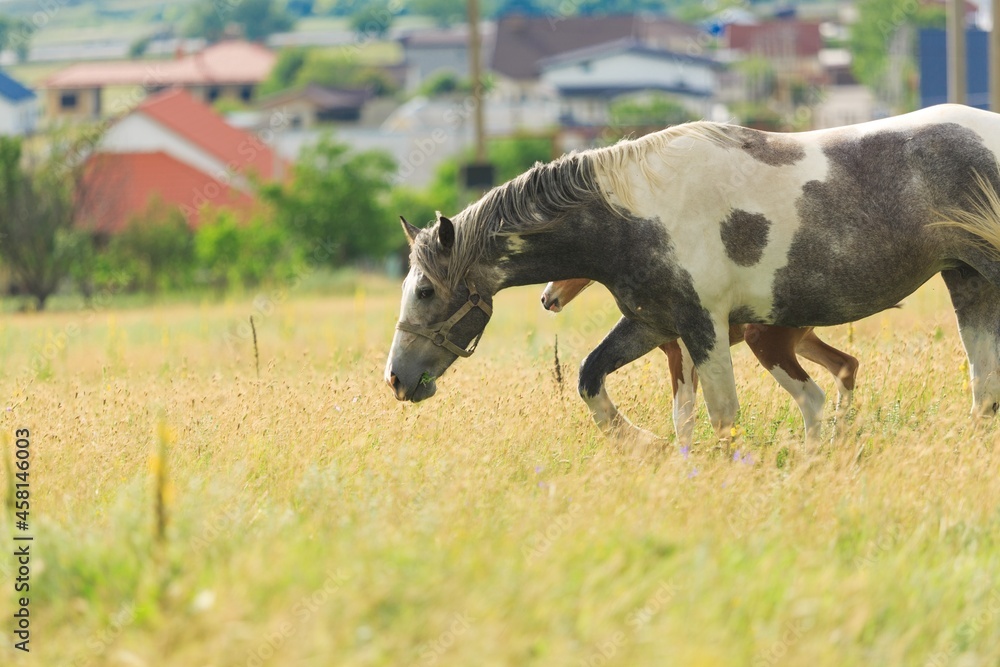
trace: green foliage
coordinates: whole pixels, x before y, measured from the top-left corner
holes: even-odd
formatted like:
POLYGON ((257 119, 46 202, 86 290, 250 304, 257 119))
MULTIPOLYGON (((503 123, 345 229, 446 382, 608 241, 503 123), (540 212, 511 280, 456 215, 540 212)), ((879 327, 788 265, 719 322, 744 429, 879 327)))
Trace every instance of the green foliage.
POLYGON ((303 265, 301 253, 291 242, 287 233, 275 224, 256 216, 246 223, 240 222, 232 211, 221 209, 203 213, 207 218, 194 235, 194 253, 200 280, 205 281, 221 289, 238 285, 253 287, 262 283, 292 277, 303 265))
POLYGON ((348 146, 327 136, 302 153, 294 168, 293 178, 286 184, 271 184, 263 187, 261 195, 273 204, 278 223, 307 249, 321 245, 337 249, 327 254, 332 265, 363 258, 380 258, 397 245, 398 226, 393 217, 387 214, 384 205, 390 189, 390 180, 396 169, 395 161, 388 155, 378 151, 352 152, 348 146))
POLYGON ((72 164, 58 143, 44 162, 32 163, 24 159, 21 142, 18 138, 0 137, 0 255, 18 286, 35 298, 37 307, 42 310, 47 299, 69 273, 77 247, 77 238, 72 228, 77 201, 76 172, 66 166, 72 164))
POLYGON ((363 4, 350 15, 350 28, 361 37, 369 38, 384 39, 387 35, 396 15, 391 10, 389 0, 373 0, 363 4))
POLYGON ((267 79, 263 82, 260 88, 260 94, 265 95, 282 91, 292 87, 297 80, 299 74, 306 61, 310 50, 300 47, 284 48, 279 53, 273 68, 267 79))
POLYGON ((432 18, 440 26, 449 26, 465 19, 467 4, 465 0, 411 0, 409 7, 412 13, 432 18))
POLYGON ((294 79, 294 85, 299 86, 314 84, 332 87, 358 87, 373 86, 377 95, 391 94, 398 88, 395 83, 377 68, 359 63, 355 55, 347 52, 328 53, 314 49, 308 52, 294 79))
POLYGON ((656 93, 640 98, 626 98, 612 102, 609 109, 611 124, 618 127, 655 127, 660 128, 692 121, 699 119, 685 107, 669 95, 656 93))
POLYGON ((35 30, 33 24, 27 19, 0 15, 0 51, 10 49, 15 52, 20 62, 24 62, 30 50, 30 42, 35 30))
POLYGON ((496 177, 497 183, 502 183, 519 175, 530 168, 537 162, 547 162, 554 159, 552 137, 546 136, 516 135, 512 137, 492 140, 487 144, 487 152, 489 160, 493 162, 496 168, 496 177))
POLYGON ((431 75, 423 81, 419 89, 419 94, 429 97, 436 97, 450 94, 458 92, 471 92, 472 89, 470 80, 461 78, 452 71, 442 70, 431 75))
POLYGON ((859 14, 858 21, 853 24, 849 41, 849 47, 852 54, 852 71, 859 82, 875 90, 881 85, 888 66, 890 44, 902 26, 927 27, 945 27, 944 8, 909 0, 860 0, 857 6, 859 14))
POLYGON ((183 214, 176 208, 165 206, 161 202, 153 201, 148 207, 146 213, 131 220, 124 230, 111 238, 107 248, 100 258, 100 279, 118 275, 125 276, 127 289, 149 292, 185 288, 191 286, 194 266, 194 236, 183 214))
POLYGON ((129 45, 128 56, 131 59, 139 59, 145 55, 151 43, 151 36, 144 36, 135 40, 129 45))
POLYGON ((293 18, 274 0, 198 0, 189 11, 185 32, 189 36, 203 38, 210 42, 218 41, 225 35, 229 25, 235 25, 246 39, 253 41, 262 41, 274 33, 290 30, 294 24, 293 18))

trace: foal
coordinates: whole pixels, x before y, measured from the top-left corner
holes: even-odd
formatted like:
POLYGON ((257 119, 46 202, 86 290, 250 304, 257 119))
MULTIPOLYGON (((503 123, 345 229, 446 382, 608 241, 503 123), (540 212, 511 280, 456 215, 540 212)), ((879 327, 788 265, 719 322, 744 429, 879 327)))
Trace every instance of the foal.
MULTIPOLYGON (((825 394, 799 364, 796 354, 825 367, 834 377, 838 393, 836 409, 846 408, 851 402, 859 360, 821 341, 811 327, 795 328, 757 324, 732 324, 729 330, 729 341, 731 346, 744 340, 760 362, 793 397, 802 412, 808 441, 815 441, 819 436, 825 394)), ((673 418, 679 445, 690 446, 693 441, 695 399, 698 377, 690 356, 677 339, 659 347, 667 355, 673 395, 673 418)), ((544 308, 553 312, 559 312, 582 291, 593 282, 586 278, 550 282, 542 293, 541 301, 544 308)))

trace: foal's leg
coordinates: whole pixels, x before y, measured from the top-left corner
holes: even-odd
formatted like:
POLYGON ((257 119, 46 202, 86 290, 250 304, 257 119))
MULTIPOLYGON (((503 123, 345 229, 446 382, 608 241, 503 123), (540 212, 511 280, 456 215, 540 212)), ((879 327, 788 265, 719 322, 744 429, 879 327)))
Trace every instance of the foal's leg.
POLYGON ((804 358, 825 367, 834 377, 838 393, 837 402, 835 408, 838 413, 849 406, 852 401, 859 363, 856 358, 831 346, 819 339, 812 328, 808 328, 796 347, 795 352, 804 358))
POLYGON ((693 442, 696 394, 698 378, 690 353, 683 346, 682 341, 678 340, 659 346, 667 356, 672 385, 673 399, 673 418, 678 445, 682 447, 690 447, 693 442))
POLYGON ((993 417, 1000 408, 1000 290, 971 268, 942 271, 942 275, 949 290, 956 313, 961 337, 968 356, 973 396, 972 415, 982 417, 993 417))
POLYGON ((608 374, 637 359, 664 342, 664 336, 641 324, 623 317, 601 343, 588 356, 581 365, 579 380, 579 393, 591 410, 597 424, 607 435, 620 439, 632 441, 639 445, 651 445, 660 439, 655 434, 635 426, 617 410, 605 389, 605 379, 608 374))
POLYGON ((821 388, 817 385, 800 365, 795 353, 796 346, 808 330, 768 325, 748 325, 745 334, 746 342, 760 362, 772 375, 779 384, 790 393, 800 409, 804 420, 807 444, 818 442, 822 423, 822 413, 825 396, 821 388))
MULTIPOLYGON (((698 375, 690 354, 680 339, 660 346, 667 355, 672 382, 673 398, 673 418, 679 446, 692 446, 695 421, 696 394, 698 383, 698 375)), ((743 340, 744 325, 730 325, 729 342, 731 346, 743 340)))

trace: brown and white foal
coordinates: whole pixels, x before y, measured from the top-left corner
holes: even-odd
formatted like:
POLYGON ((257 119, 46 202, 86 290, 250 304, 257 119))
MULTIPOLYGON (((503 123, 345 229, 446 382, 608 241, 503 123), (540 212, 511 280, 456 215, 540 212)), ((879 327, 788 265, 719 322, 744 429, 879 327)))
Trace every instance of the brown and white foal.
MULTIPOLYGON (((793 397, 801 410, 805 424, 807 441, 814 442, 818 439, 822 420, 822 412, 825 398, 824 393, 798 362, 797 355, 825 367, 834 377, 838 393, 836 410, 845 409, 851 401, 859 364, 857 359, 823 342, 815 333, 812 327, 796 328, 759 324, 735 324, 730 326, 729 337, 731 346, 743 341, 748 345, 763 366, 793 397)), ((673 395, 673 417, 679 445, 690 446, 693 440, 695 399, 698 378, 694 365, 681 340, 677 339, 659 347, 667 355, 673 395)), ((544 308, 557 313, 593 282, 587 279, 572 279, 548 283, 542 294, 541 301, 544 308)))

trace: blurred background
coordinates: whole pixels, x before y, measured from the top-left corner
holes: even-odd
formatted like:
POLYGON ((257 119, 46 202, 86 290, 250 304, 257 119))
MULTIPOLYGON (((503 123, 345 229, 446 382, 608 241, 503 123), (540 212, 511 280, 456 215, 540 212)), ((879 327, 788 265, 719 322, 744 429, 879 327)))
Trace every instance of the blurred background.
MULTIPOLYGON (((118 0, 5 0, 0 8, 0 282, 9 296, 5 308, 40 309, 51 303, 86 304, 97 298, 254 289, 263 284, 296 285, 349 269, 400 274, 407 260, 397 215, 425 225, 437 210, 453 213, 487 188, 568 151, 598 146, 691 120, 709 119, 777 131, 802 131, 865 121, 947 101, 945 3, 939 0, 874 0, 783 3, 728 0, 118 0)), ((989 10, 966 1, 956 9, 968 43, 968 102, 986 107, 989 10)))

